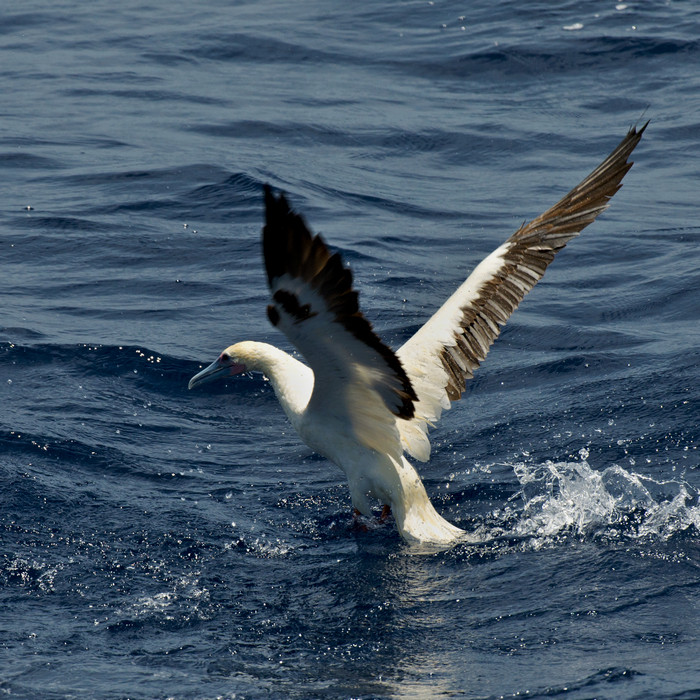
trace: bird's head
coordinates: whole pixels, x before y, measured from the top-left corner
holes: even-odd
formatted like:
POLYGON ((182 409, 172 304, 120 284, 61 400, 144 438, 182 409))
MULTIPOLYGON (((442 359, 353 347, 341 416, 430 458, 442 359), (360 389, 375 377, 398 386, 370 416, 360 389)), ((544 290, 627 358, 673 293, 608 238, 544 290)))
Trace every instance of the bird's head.
POLYGON ((188 384, 188 388, 191 389, 199 385, 216 379, 220 377, 227 377, 243 373, 252 369, 253 359, 250 352, 249 343, 245 342, 241 342, 230 346, 224 350, 214 362, 191 378, 188 384))

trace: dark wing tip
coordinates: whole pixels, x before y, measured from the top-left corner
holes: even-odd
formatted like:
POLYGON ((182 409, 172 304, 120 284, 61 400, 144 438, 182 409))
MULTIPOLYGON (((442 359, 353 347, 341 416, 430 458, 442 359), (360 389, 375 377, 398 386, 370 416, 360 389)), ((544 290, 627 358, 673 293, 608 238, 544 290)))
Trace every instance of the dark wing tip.
POLYGON ((627 151, 627 158, 636 147, 640 141, 651 120, 649 118, 640 128, 636 124, 632 125, 622 141, 612 155, 617 151, 623 149, 627 151))
POLYGON ((641 139, 641 136, 644 132, 649 124, 651 120, 652 119, 648 119, 642 126, 637 129, 637 125, 636 124, 634 125, 630 128, 630 132, 639 134, 639 135, 641 139))
POLYGON ((263 255, 269 285, 272 286, 274 279, 288 272, 298 273, 298 268, 301 263, 312 240, 312 236, 302 217, 294 212, 290 207, 285 196, 281 192, 276 198, 269 184, 263 185, 265 209, 265 224, 263 228, 263 255))
POLYGON ((292 214, 290 207, 283 193, 280 193, 276 198, 270 185, 266 183, 263 186, 266 215, 266 221, 283 219, 287 215, 292 214))

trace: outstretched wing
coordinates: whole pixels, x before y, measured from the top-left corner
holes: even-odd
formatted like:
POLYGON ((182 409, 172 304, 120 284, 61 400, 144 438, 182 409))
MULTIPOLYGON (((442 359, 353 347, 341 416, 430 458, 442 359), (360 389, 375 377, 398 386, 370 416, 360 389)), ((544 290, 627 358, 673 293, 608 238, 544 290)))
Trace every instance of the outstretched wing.
POLYGON ((403 367, 392 350, 381 341, 359 309, 357 292, 353 289, 351 271, 344 267, 339 253, 331 254, 321 237, 312 235, 302 217, 292 211, 283 195, 275 197, 269 186, 265 186, 266 223, 263 229, 263 253, 272 298, 267 310, 270 321, 281 330, 302 354, 314 372, 314 389, 308 408, 312 412, 350 422, 358 439, 370 448, 400 456, 401 450, 395 418, 409 419, 414 416, 414 402, 417 397, 403 367))
POLYGON ((397 354, 408 374, 419 399, 415 404, 415 417, 409 421, 399 421, 403 447, 419 460, 427 460, 431 452, 427 434, 428 426, 439 419, 442 410, 450 407, 450 402, 459 399, 474 371, 484 359, 502 327, 526 294, 541 278, 558 251, 607 208, 610 199, 621 186, 621 180, 633 164, 627 160, 639 141, 648 123, 640 129, 632 128, 613 152, 587 177, 551 208, 519 229, 503 244, 481 262, 468 278, 423 327, 398 350, 397 354))

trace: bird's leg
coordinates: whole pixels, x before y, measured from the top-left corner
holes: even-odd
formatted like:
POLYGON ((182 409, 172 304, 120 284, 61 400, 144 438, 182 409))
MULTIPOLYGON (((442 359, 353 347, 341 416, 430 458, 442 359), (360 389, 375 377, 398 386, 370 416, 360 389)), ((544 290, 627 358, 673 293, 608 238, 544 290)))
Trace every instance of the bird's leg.
POLYGON ((380 515, 379 520, 383 524, 388 518, 391 514, 391 509, 390 505, 384 504, 380 515))
POLYGON ((368 530, 367 524, 363 522, 359 519, 363 516, 357 508, 353 508, 353 526, 363 532, 367 532, 368 530))

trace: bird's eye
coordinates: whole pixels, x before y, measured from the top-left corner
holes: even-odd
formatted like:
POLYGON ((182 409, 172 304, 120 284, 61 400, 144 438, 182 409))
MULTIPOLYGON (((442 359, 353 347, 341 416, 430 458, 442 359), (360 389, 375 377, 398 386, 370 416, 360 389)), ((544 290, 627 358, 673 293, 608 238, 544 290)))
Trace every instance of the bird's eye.
POLYGON ((229 362, 231 359, 229 355, 225 352, 223 353, 222 353, 219 359, 223 362, 229 362))

